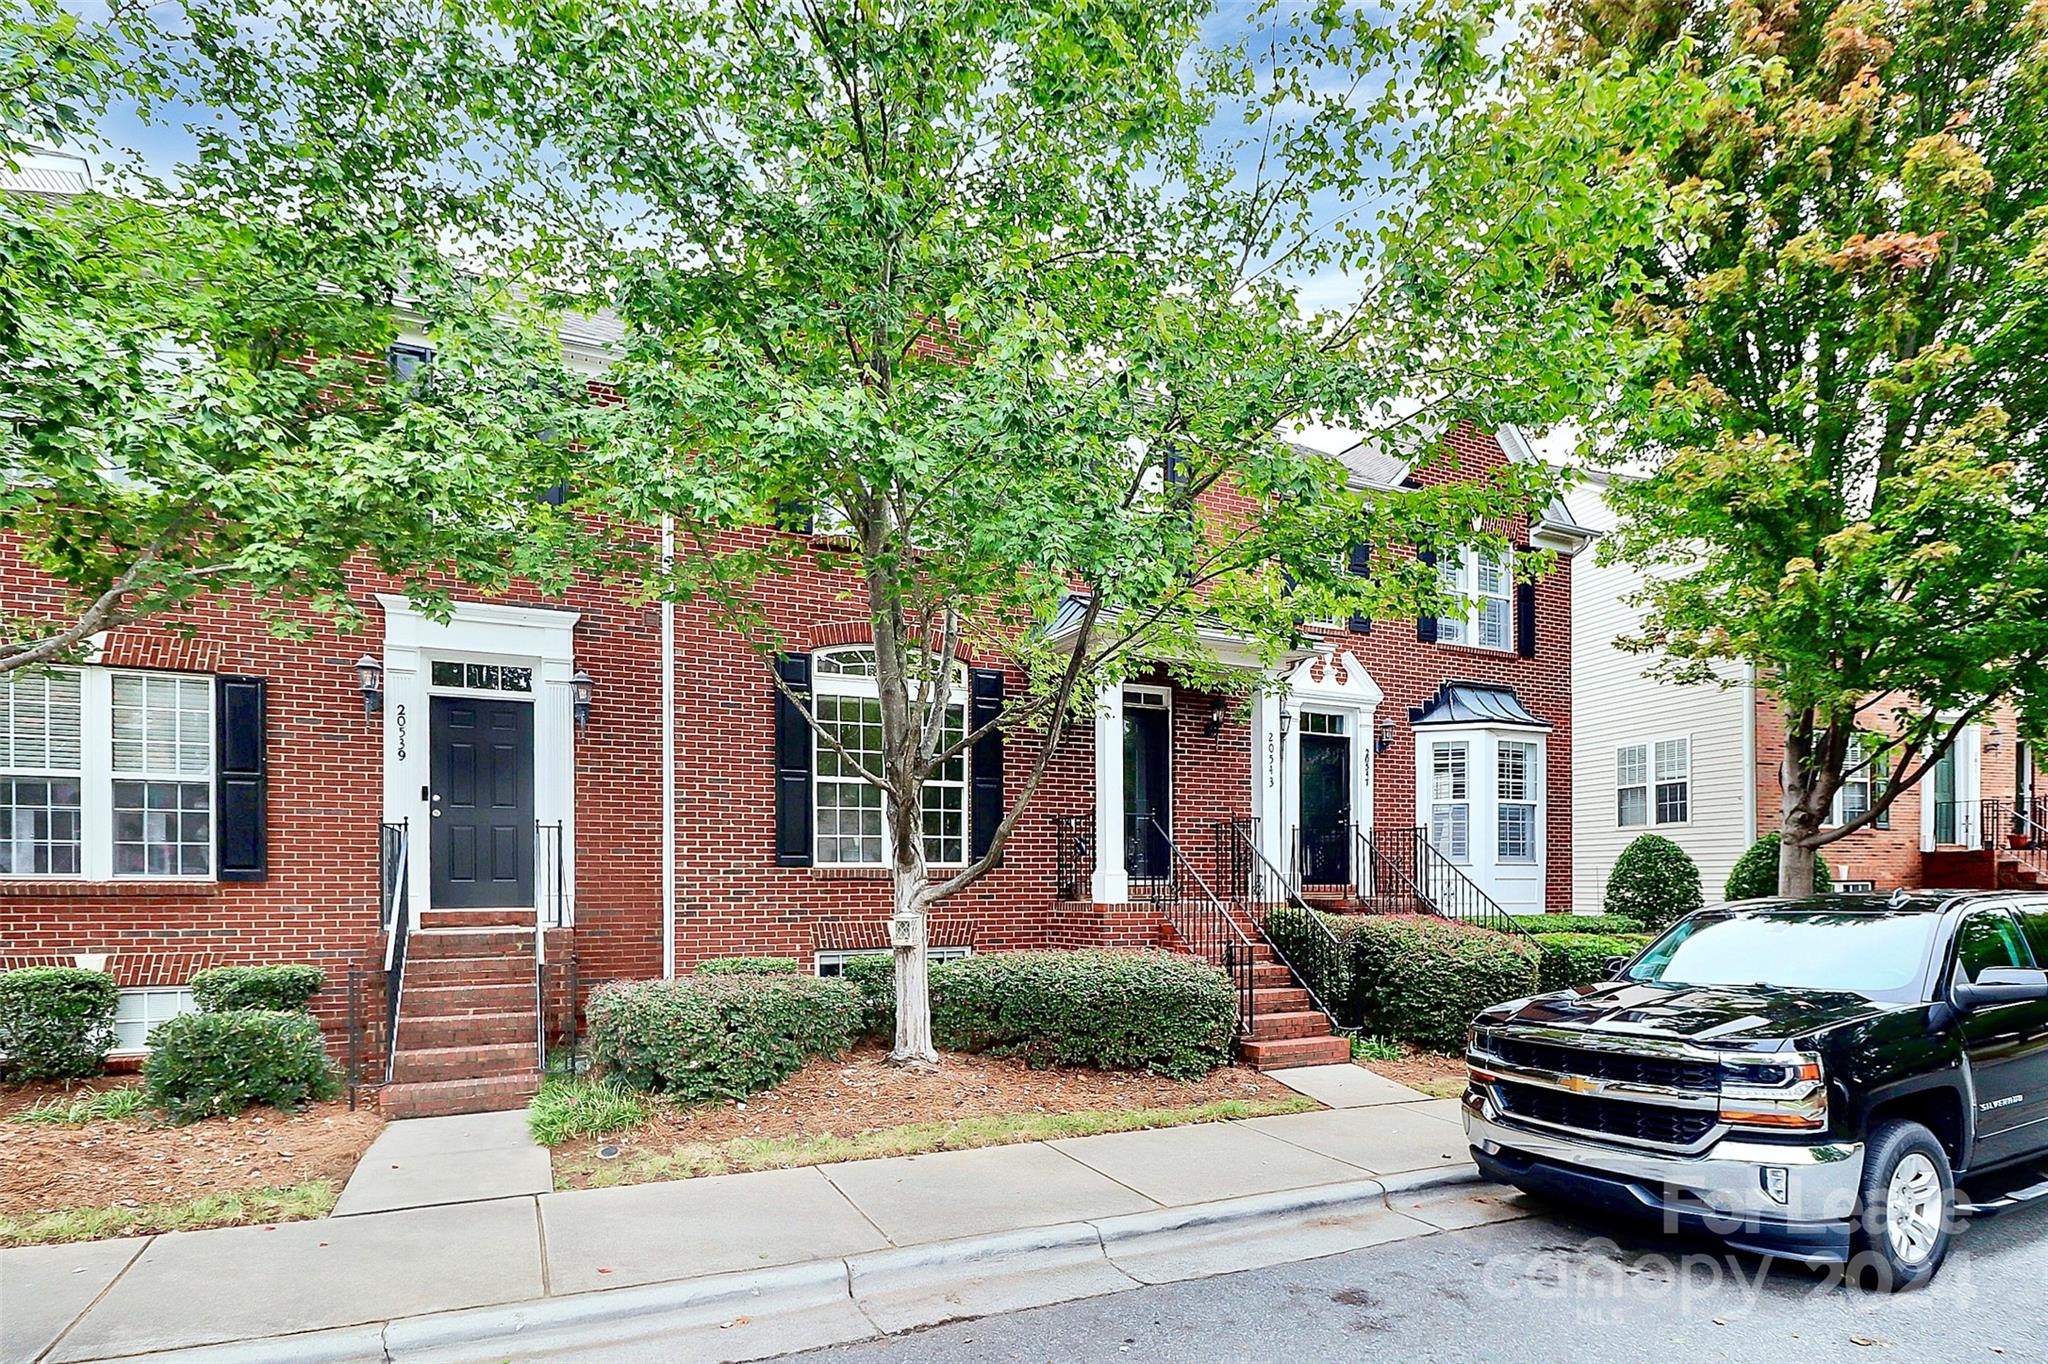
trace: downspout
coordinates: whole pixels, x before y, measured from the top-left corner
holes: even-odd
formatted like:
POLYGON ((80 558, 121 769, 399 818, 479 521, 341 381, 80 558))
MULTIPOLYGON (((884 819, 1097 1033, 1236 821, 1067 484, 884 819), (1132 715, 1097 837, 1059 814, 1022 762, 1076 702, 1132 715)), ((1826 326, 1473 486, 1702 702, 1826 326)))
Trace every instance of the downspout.
MULTIPOLYGON (((675 657, 675 606, 665 593, 660 609, 661 799, 661 884, 664 979, 673 979, 676 973, 676 842, 674 817, 676 788, 675 657)), ((661 528, 661 560, 665 579, 672 566, 674 551, 674 526, 672 517, 664 515, 661 528)))
POLYGON ((1754 662, 1745 664, 1743 685, 1744 713, 1742 729, 1742 757, 1743 769, 1742 804, 1744 827, 1741 848, 1745 850, 1759 838, 1757 816, 1757 705, 1756 668, 1754 662))

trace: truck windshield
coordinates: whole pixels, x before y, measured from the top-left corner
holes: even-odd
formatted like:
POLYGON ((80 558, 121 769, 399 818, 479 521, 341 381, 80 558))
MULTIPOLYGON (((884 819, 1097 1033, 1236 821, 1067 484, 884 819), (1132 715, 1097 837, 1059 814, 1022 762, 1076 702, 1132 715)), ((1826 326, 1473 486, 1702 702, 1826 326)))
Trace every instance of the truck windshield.
POLYGON ((1652 946, 1627 972, 1628 980, 1676 986, 1729 986, 1844 991, 1876 998, 1902 998, 1916 984, 1939 918, 1929 913, 1850 913, 1815 910, 1732 915, 1709 914, 1683 921, 1652 946))

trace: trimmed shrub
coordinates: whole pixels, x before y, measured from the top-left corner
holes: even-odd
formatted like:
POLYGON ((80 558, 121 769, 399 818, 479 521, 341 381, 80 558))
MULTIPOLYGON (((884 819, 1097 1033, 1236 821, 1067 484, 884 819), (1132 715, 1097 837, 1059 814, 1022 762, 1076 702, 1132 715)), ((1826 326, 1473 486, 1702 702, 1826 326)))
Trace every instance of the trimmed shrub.
POLYGON ((252 1009, 178 1015, 151 1029, 143 1074, 151 1102, 179 1123, 212 1116, 233 1115, 253 1105, 267 1105, 290 1112, 313 1100, 331 1098, 340 1090, 336 1070, 326 1053, 320 1027, 310 1015, 300 1011, 252 1009))
POLYGON ((325 984, 324 971, 309 965, 281 964, 273 965, 216 967, 197 972, 189 982, 198 1010, 209 1013, 244 1010, 302 1011, 308 1009, 310 1000, 325 984))
POLYGON ((1354 1002, 1364 1032, 1400 1037, 1437 1052, 1461 1052, 1471 1020, 1483 1009, 1501 1001, 1535 994, 1541 949, 1522 938, 1475 926, 1420 916, 1349 916, 1341 935, 1350 947, 1354 1002))
POLYGON ((858 1037, 864 1012, 860 992, 844 981, 785 975, 714 974, 669 981, 614 982, 598 989, 587 1006, 588 1044, 594 1068, 636 1088, 664 1091, 686 1102, 742 1097, 776 1085, 814 1059, 839 1055, 858 1037))
POLYGON ((1356 1017, 1360 1008, 1350 942, 1351 926, 1363 920, 1358 916, 1322 914, 1290 905, 1270 911, 1264 922, 1264 932, 1284 958, 1301 969, 1305 983, 1330 1008, 1345 1020, 1356 1017), (1335 937, 1338 945, 1335 954, 1330 953, 1328 937, 1335 937))
POLYGON ((1197 1078, 1229 1060, 1236 1027, 1236 994, 1226 974, 1193 957, 1153 952, 1091 951, 994 953, 946 963, 932 972, 933 1031, 936 1044, 945 1049, 1021 1057, 1030 1066, 1076 1065, 1111 1070, 1142 1070, 1178 1078, 1197 1078))
POLYGON ((693 973, 702 976, 729 975, 794 975, 798 973, 798 964, 795 959, 779 957, 725 957, 707 959, 697 964, 693 973))
POLYGON ((1619 935, 1588 933, 1560 933, 1547 935, 1540 940, 1541 952, 1538 979, 1538 989, 1547 992, 1597 984, 1606 978, 1605 964, 1609 959, 1619 956, 1631 957, 1652 939, 1647 935, 1619 935))
MULTIPOLYGON (((1744 852, 1732 868, 1724 889, 1725 899, 1731 901, 1777 896, 1780 835, 1774 832, 1761 837, 1744 852)), ((1814 875, 1816 892, 1827 892, 1833 888, 1825 858, 1816 850, 1814 875)))
POLYGON ((1672 840, 1650 832, 1636 838, 1620 853, 1609 876, 1603 906, 1608 914, 1638 920, 1657 931, 1703 906, 1699 869, 1689 855, 1672 840))
POLYGON ((862 1033, 871 1038, 893 1039, 895 1015, 894 953, 851 956, 843 964, 841 978, 852 986, 860 996, 863 1012, 862 1033))
POLYGON ((1636 919, 1615 914, 1582 915, 1568 914, 1519 915, 1516 922, 1525 932, 1540 936, 1558 934, 1591 933, 1613 935, 1641 934, 1648 931, 1648 926, 1636 919))
POLYGON ((0 1052, 5 1052, 7 1072, 15 1079, 76 1079, 98 1074, 115 1042, 114 1022, 120 993, 111 975, 75 967, 34 966, 0 974, 0 1052))

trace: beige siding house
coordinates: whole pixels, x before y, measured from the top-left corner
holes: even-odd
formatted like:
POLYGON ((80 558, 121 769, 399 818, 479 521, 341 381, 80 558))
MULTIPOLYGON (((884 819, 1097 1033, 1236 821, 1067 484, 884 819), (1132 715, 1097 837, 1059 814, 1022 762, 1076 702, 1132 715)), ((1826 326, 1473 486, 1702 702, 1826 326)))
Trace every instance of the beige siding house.
MULTIPOLYGON (((1622 651, 1615 643, 1639 629, 1642 611, 1630 601, 1643 579, 1633 567, 1601 565, 1591 553, 1574 563, 1573 664, 1574 797, 1573 904, 1577 912, 1599 912, 1614 861, 1628 844, 1643 833, 1659 833, 1683 847, 1699 866, 1706 898, 1716 900, 1735 860, 1751 842, 1756 827, 1754 694, 1741 671, 1729 669, 1726 686, 1679 685, 1645 676, 1651 657, 1622 651)), ((1602 480, 1583 483, 1565 499, 1573 520, 1603 534, 1615 524, 1602 480)))

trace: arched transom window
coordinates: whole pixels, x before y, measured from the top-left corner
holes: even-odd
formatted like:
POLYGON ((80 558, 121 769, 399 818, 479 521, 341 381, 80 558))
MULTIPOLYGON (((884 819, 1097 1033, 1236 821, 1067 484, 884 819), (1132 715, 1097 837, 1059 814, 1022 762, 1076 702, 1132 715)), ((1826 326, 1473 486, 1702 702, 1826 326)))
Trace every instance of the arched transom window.
MULTIPOLYGON (((814 736, 815 865, 884 866, 890 860, 882 790, 859 775, 860 766, 879 775, 884 761, 875 648, 860 644, 819 652, 813 659, 813 707, 820 726, 859 762, 856 767, 823 735, 814 736)), ((938 866, 964 865, 967 843, 967 759, 964 751, 943 762, 925 784, 921 802, 921 824, 926 862, 938 866)), ((950 746, 964 736, 967 710, 966 669, 957 663, 945 669, 950 692, 940 746, 950 746)))

